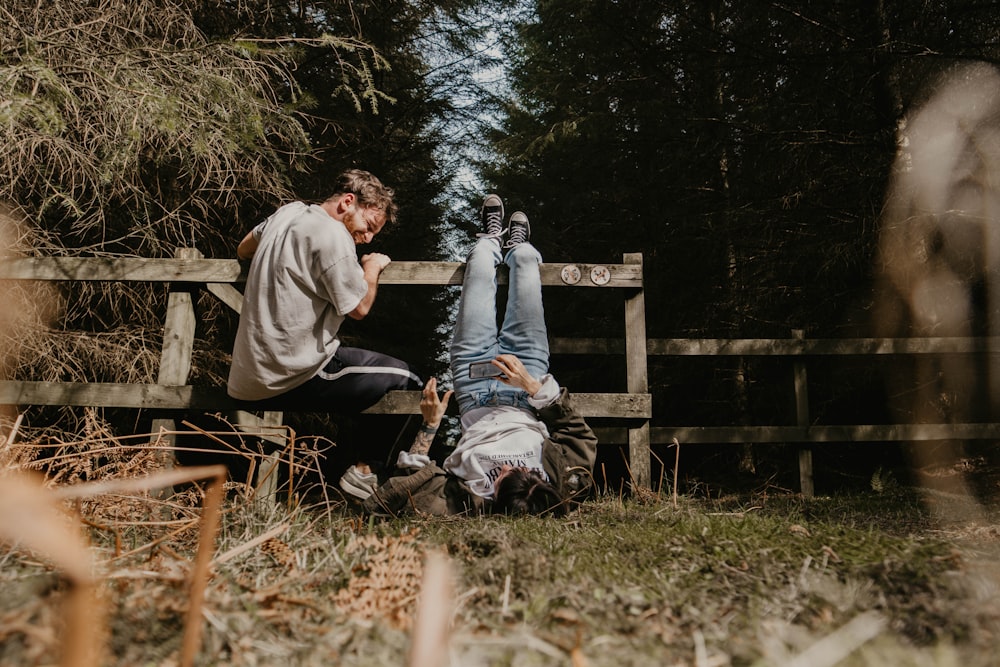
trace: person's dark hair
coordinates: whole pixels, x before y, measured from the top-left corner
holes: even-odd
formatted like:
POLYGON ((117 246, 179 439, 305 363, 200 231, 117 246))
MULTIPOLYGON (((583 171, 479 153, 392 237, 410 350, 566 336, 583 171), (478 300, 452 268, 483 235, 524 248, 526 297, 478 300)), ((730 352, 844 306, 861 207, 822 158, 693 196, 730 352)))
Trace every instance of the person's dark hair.
POLYGON ((546 481, 538 471, 525 468, 513 468, 496 483, 492 512, 512 515, 544 515, 548 514, 559 516, 566 514, 566 507, 557 490, 550 482, 546 481))
POLYGON ((395 223, 398 207, 394 200, 394 190, 386 186, 374 175, 368 171, 357 169, 350 169, 340 174, 335 184, 334 191, 327 199, 334 199, 344 194, 350 193, 355 195, 361 208, 375 207, 385 212, 385 224, 390 225, 395 223))

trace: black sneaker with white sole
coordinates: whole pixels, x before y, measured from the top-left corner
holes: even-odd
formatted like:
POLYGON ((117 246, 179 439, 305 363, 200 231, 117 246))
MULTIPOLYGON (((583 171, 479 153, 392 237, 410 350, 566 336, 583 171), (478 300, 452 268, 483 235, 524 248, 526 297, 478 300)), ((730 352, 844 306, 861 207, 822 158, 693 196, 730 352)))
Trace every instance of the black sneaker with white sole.
POLYGON ((511 215, 509 222, 507 233, 507 240, 503 248, 511 248, 522 243, 527 242, 530 238, 530 227, 528 219, 525 213, 518 211, 511 215))
POLYGON ((482 205, 481 214, 481 221, 482 231, 476 237, 495 238, 499 239, 505 231, 503 227, 504 208, 503 203, 499 196, 491 194, 485 197, 482 205))

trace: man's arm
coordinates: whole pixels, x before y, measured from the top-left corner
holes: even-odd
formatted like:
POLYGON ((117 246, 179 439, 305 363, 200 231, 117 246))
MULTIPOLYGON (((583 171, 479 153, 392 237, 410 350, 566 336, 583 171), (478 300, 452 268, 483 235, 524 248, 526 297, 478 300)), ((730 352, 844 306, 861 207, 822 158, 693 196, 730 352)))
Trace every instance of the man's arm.
POLYGON ((253 235, 252 231, 247 233, 247 234, 239 244, 237 248, 237 257, 241 260, 248 260, 252 258, 258 246, 258 240, 253 235))
POLYGON ((366 317, 374 303, 377 294, 378 282, 381 273, 391 261, 389 257, 381 253, 373 253, 362 256, 360 262, 364 272, 364 279, 368 286, 367 292, 355 308, 347 314, 351 319, 360 320, 366 317))

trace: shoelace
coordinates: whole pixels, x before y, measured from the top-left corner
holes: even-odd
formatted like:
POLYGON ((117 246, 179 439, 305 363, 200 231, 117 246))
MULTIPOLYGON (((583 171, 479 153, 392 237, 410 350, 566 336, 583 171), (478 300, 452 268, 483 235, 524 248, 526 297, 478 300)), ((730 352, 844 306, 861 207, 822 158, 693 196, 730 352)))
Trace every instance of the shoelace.
POLYGON ((496 230, 477 234, 477 238, 497 238, 503 235, 506 230, 502 227, 502 213, 498 212, 491 212, 486 214, 486 230, 496 230))
POLYGON ((510 247, 523 243, 527 240, 527 229, 522 226, 511 227, 509 238, 505 246, 510 247))

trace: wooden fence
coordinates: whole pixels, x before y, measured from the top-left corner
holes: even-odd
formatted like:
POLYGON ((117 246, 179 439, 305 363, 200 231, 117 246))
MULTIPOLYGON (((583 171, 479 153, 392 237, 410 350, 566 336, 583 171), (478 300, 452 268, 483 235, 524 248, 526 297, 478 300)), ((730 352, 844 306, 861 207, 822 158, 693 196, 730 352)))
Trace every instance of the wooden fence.
MULTIPOLYGON (((965 423, 920 423, 826 424, 816 423, 810 411, 808 361, 820 358, 992 354, 1000 354, 1000 337, 940 337, 805 339, 800 331, 793 331, 787 339, 647 339, 647 356, 698 357, 783 357, 788 359, 791 367, 790 378, 795 405, 794 424, 771 425, 695 426, 654 425, 650 428, 649 443, 656 445, 669 445, 676 441, 682 444, 739 444, 748 443, 771 444, 798 444, 800 490, 807 498, 814 494, 812 455, 812 445, 849 442, 925 442, 955 440, 1000 440, 1000 423, 987 422, 965 423)), ((592 339, 575 348, 579 354, 620 354, 624 351, 619 341, 610 339, 592 339)), ((621 438, 622 434, 608 433, 610 439, 621 438)))
MULTIPOLYGON (((238 412, 241 426, 275 427, 281 424, 282 413, 273 411, 253 415, 254 406, 228 397, 224 387, 201 387, 188 385, 197 322, 194 309, 198 290, 204 289, 238 313, 242 307, 242 294, 235 286, 246 281, 246 267, 234 259, 204 259, 197 250, 181 248, 173 259, 117 258, 15 258, 0 263, 0 280, 165 282, 170 286, 157 384, 130 384, 81 382, 0 381, 0 405, 54 405, 133 408, 156 410, 198 409, 238 412)), ((597 430, 600 441, 628 445, 634 484, 650 486, 649 420, 652 413, 652 400, 647 390, 645 315, 641 253, 625 254, 622 264, 541 264, 542 286, 558 286, 570 289, 611 289, 620 292, 624 301, 625 337, 617 342, 625 357, 627 392, 574 393, 575 404, 584 417, 600 417, 620 421, 621 427, 597 430)), ((391 263, 382 274, 380 286, 431 285, 462 285, 464 262, 398 262, 391 263)), ((374 414, 419 414, 420 392, 394 391, 364 412, 374 414)), ((568 354, 595 346, 587 339, 552 344, 552 354, 568 354)), ((153 430, 174 431, 172 419, 154 420, 153 430)), ((278 401, 276 406, 288 411, 295 408, 278 401)))
MULTIPOLYGON (((641 253, 625 255, 620 265, 542 264, 542 285, 571 288, 614 289, 621 292, 624 303, 624 338, 554 338, 549 342, 552 354, 623 355, 627 382, 626 392, 573 394, 584 416, 611 419, 614 425, 595 429, 601 443, 627 444, 633 482, 647 487, 650 483, 650 445, 728 443, 788 443, 801 445, 798 453, 801 491, 806 497, 813 494, 812 446, 823 443, 1000 439, 1000 423, 936 423, 825 425, 814 422, 809 405, 808 361, 819 357, 846 356, 973 354, 1000 351, 1000 338, 891 338, 807 339, 795 331, 788 339, 659 339, 646 337, 641 253), (648 392, 647 357, 689 357, 784 357, 789 360, 795 405, 794 424, 722 426, 650 425, 653 398, 648 392)), ((245 281, 245 267, 233 259, 203 259, 195 249, 180 249, 174 259, 31 258, 9 259, 0 264, 0 280, 85 281, 140 281, 169 283, 170 293, 164 324, 161 363, 156 384, 137 385, 112 383, 0 381, 0 405, 45 405, 243 411, 249 406, 228 397, 222 387, 199 387, 187 385, 196 326, 194 306, 196 292, 202 288, 239 313, 243 298, 236 286, 245 281)), ((392 262, 382 276, 381 286, 461 285, 465 264, 453 262, 392 262)), ((366 412, 374 414, 419 414, 419 392, 392 392, 366 412)), ((277 426, 282 422, 280 411, 249 418, 252 424, 277 426)), ((173 431, 172 421, 160 420, 158 425, 173 431)))

